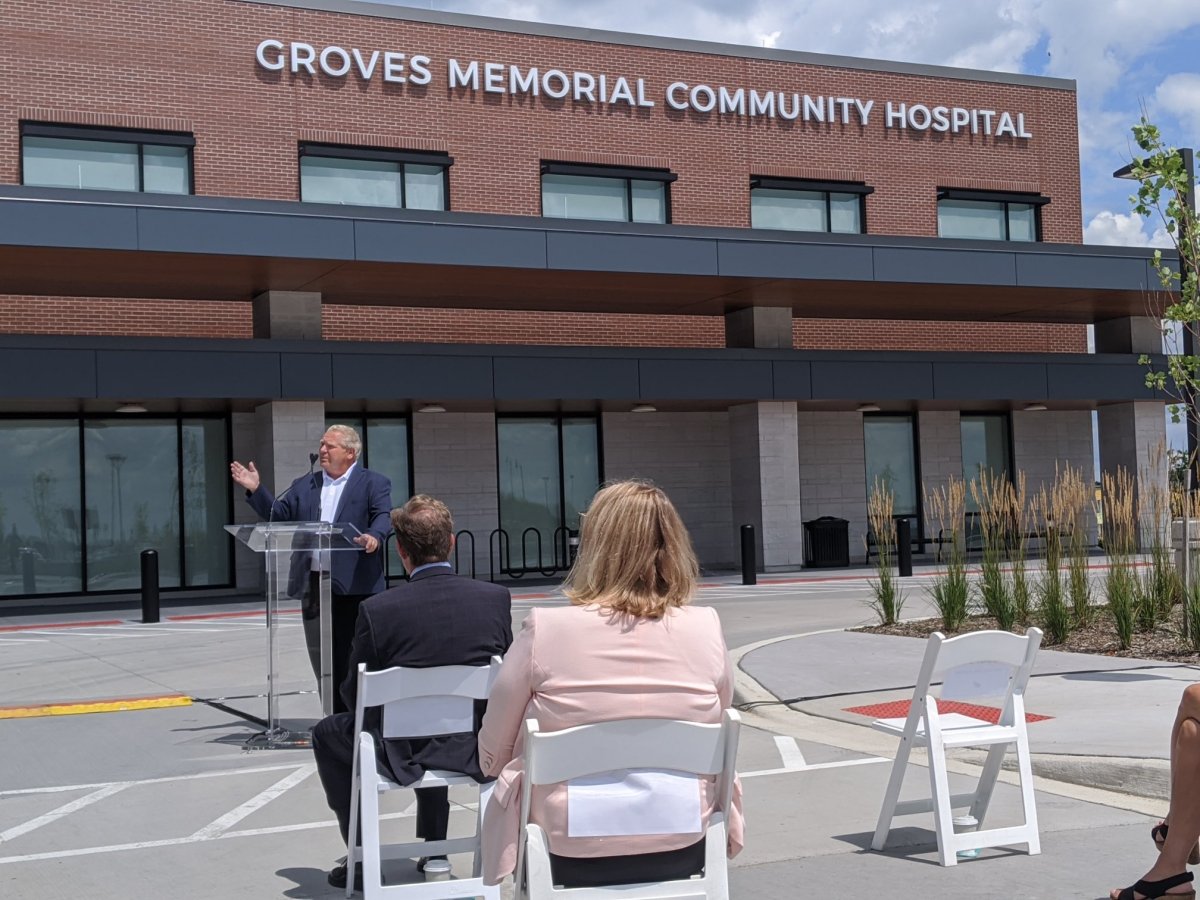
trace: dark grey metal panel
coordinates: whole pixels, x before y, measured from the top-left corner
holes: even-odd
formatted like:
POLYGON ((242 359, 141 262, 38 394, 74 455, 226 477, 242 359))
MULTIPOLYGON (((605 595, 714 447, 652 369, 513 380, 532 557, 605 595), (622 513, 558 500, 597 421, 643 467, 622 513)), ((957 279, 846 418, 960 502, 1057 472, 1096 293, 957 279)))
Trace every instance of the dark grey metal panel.
POLYGON ((88 398, 96 396, 95 352, 90 350, 46 349, 0 349, 0 397, 41 399, 46 398, 88 398))
POLYGON ((355 221, 356 259, 366 261, 532 268, 541 269, 546 267, 546 249, 545 232, 535 228, 521 229, 478 227, 409 222, 355 221))
POLYGON ((115 351, 101 350, 96 353, 97 386, 96 395, 100 397, 141 399, 164 397, 201 398, 280 397, 279 354, 274 352, 255 352, 183 351, 179 352, 144 350, 115 351))
POLYGON ((909 399, 925 399, 933 397, 933 384, 932 365, 924 362, 884 362, 864 361, 860 362, 814 361, 812 365, 812 399, 884 400, 909 399))
POLYGON ((494 358, 495 398, 501 400, 563 399, 636 400, 639 396, 638 359, 506 358, 494 358))
POLYGON ((718 241, 719 275, 743 277, 871 281, 874 270, 871 248, 842 245, 821 246, 813 244, 718 241))
POLYGON ((490 356, 475 357, 430 355, 413 355, 333 353, 332 358, 332 397, 379 399, 486 399, 493 397, 492 360, 490 356))
POLYGON ((661 399, 768 400, 774 398, 771 361, 733 361, 692 359, 666 360, 642 359, 639 364, 641 398, 649 400, 661 399))
POLYGON ((952 284, 1013 285, 1016 281, 1014 254, 1006 252, 988 252, 954 248, 932 249, 876 247, 873 252, 875 280, 881 282, 902 282, 952 284))
POLYGON ((1131 362, 1124 364, 1051 364, 1047 365, 1048 398, 1058 400, 1128 400, 1139 399, 1168 401, 1168 396, 1145 385, 1146 368, 1131 362))
POLYGON ((716 240, 636 235, 546 232, 547 264, 551 269, 570 270, 634 272, 650 274, 718 275, 716 240))
POLYGON ((36 246, 126 250, 138 250, 138 232, 136 210, 127 207, 51 202, 28 202, 5 200, 0 205, 0 244, 20 246, 36 246))
POLYGON ((934 398, 949 400, 1039 400, 1047 398, 1047 383, 1046 364, 1038 362, 1018 363, 996 363, 980 361, 971 363, 933 363, 934 398))
POLYGON ((281 398, 322 398, 332 396, 332 368, 331 355, 327 353, 280 353, 280 362, 281 398))
POLYGON ((774 398, 781 400, 806 400, 812 397, 812 387, 811 364, 807 361, 774 361, 772 365, 774 393, 774 398))
POLYGON ((138 213, 140 249, 155 251, 320 259, 354 259, 354 221, 301 215, 299 208, 294 215, 275 215, 246 212, 223 212, 187 209, 139 208, 138 213))
POLYGON ((1134 290, 1145 289, 1148 285, 1146 278, 1147 265, 1143 259, 1106 256, 1080 256, 1052 253, 1038 254, 1022 254, 1017 256, 1017 283, 1021 286, 1134 290))

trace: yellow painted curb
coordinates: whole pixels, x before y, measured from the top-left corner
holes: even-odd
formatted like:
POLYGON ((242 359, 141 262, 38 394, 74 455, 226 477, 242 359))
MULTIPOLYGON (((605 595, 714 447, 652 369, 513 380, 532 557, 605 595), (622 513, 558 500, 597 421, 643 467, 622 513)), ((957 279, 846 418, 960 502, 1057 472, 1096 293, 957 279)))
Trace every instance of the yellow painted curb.
POLYGON ((8 707, 0 708, 0 720, 21 718, 70 715, 150 709, 176 707, 192 705, 192 698, 182 695, 169 695, 165 696, 104 701, 58 704, 48 704, 25 707, 8 707))

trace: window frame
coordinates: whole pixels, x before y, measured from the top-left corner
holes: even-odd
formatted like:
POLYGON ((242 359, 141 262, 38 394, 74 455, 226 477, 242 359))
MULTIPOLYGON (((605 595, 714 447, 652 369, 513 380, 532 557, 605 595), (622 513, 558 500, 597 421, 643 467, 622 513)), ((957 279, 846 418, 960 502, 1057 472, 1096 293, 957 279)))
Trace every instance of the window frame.
MULTIPOLYGON (((144 193, 145 158, 144 149, 146 145, 159 146, 182 147, 186 149, 188 189, 185 194, 161 194, 165 196, 195 196, 195 136, 189 133, 126 128, 77 125, 21 120, 19 129, 20 137, 19 172, 20 183, 25 186, 25 137, 35 137, 68 140, 80 140, 101 143, 131 143, 137 146, 137 193, 144 193)), ((109 190, 104 188, 81 188, 85 190, 109 190)), ((44 185, 31 185, 37 187, 51 187, 44 185)))
MULTIPOLYGON (((626 204, 628 217, 623 224, 645 225, 650 224, 672 224, 672 185, 678 178, 678 174, 667 169, 630 167, 575 163, 550 160, 541 160, 539 168, 539 206, 542 218, 559 218, 545 216, 544 184, 542 176, 549 175, 601 178, 616 180, 624 180, 626 204), (632 184, 633 180, 662 182, 664 189, 664 221, 660 223, 638 222, 633 219, 633 199, 632 184)), ((564 221, 599 221, 594 219, 564 219, 564 221)))
POLYGON ((455 160, 448 152, 434 151, 423 151, 335 144, 319 142, 300 141, 298 145, 297 162, 297 196, 300 202, 319 203, 323 201, 305 201, 303 197, 302 165, 305 157, 332 159, 355 160, 396 163, 400 168, 400 205, 396 207, 374 207, 382 209, 410 209, 407 205, 407 184, 404 170, 406 165, 435 166, 441 168, 445 203, 442 210, 416 210, 422 212, 442 212, 452 210, 449 171, 455 160))
POLYGON ((980 203, 1001 203, 1004 208, 1004 242, 1011 242, 1011 206, 1015 204, 1032 206, 1034 213, 1034 243, 1043 243, 1042 208, 1051 202, 1051 198, 1042 194, 1029 192, 1006 192, 938 187, 937 192, 939 238, 966 240, 981 240, 976 238, 942 235, 940 227, 940 205, 943 200, 980 203))
MULTIPOLYGON (((753 229, 753 192, 757 189, 820 193, 824 193, 826 230, 822 231, 806 231, 800 233, 853 234, 868 234, 868 226, 866 197, 874 192, 875 188, 863 182, 811 180, 807 179, 751 175, 749 181, 750 200, 749 212, 753 229), (859 232, 836 232, 832 230, 832 204, 831 197, 832 193, 851 194, 858 194, 859 206, 860 228, 859 232)), ((758 230, 781 231, 792 231, 792 229, 779 229, 761 228, 758 230)))

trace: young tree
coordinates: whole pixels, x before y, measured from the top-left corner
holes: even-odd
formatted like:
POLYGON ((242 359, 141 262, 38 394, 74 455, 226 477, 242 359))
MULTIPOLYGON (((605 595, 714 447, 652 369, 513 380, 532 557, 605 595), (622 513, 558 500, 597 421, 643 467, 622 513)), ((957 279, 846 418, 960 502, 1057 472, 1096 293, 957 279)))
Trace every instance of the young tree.
MULTIPOLYGON (((1200 281, 1200 232, 1196 219, 1196 179, 1192 151, 1178 149, 1166 143, 1159 128, 1143 116, 1131 131, 1141 154, 1129 167, 1129 176, 1139 181, 1137 193, 1131 198, 1134 210, 1143 217, 1154 217, 1161 222, 1177 253, 1177 267, 1164 262, 1162 250, 1155 250, 1153 262, 1164 291, 1179 293, 1176 299, 1163 312, 1164 332, 1171 336, 1177 331, 1183 339, 1181 347, 1172 347, 1164 369, 1155 369, 1148 354, 1141 357, 1142 364, 1150 367, 1146 377, 1147 385, 1165 392, 1177 401, 1170 409, 1175 421, 1186 420, 1190 434, 1200 432, 1200 359, 1194 350, 1200 345, 1200 299, 1197 294, 1200 281)), ((1195 469, 1196 460, 1189 460, 1190 468, 1195 469)))

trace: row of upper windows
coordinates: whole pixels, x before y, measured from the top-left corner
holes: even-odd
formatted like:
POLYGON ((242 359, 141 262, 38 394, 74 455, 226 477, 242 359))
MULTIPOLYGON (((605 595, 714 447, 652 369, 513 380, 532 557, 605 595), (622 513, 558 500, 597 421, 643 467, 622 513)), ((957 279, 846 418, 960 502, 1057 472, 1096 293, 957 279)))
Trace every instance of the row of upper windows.
MULTIPOLYGON (((22 183, 40 186, 187 194, 193 193, 193 137, 189 135, 29 123, 22 123, 22 183)), ((300 199, 306 202, 429 210, 449 210, 449 169, 454 160, 447 154, 303 143, 299 145, 300 199)), ((542 216, 557 218, 644 223, 670 223, 671 185, 678 177, 669 171, 543 162, 541 166, 542 216)), ((861 183, 815 181, 754 176, 749 180, 751 228, 856 234, 866 232, 866 198, 874 189, 861 183)), ((940 189, 938 195, 938 234, 943 237, 1017 241, 1041 241, 1040 207, 1050 200, 1038 195, 940 189)))

